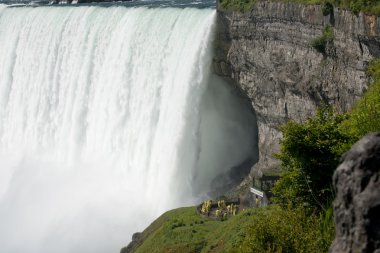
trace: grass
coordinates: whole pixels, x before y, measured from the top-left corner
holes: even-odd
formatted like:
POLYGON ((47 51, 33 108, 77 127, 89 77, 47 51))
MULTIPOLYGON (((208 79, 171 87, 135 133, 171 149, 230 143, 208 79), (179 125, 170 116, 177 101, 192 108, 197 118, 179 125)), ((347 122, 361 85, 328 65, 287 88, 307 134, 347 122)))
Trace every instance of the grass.
POLYGON ((219 222, 205 219, 197 215, 195 207, 188 207, 186 208, 181 208, 166 212, 156 220, 145 230, 143 232, 141 237, 144 242, 135 252, 200 252, 206 243, 205 237, 212 231, 214 231, 219 224, 219 222))
POLYGON ((140 245, 136 248, 134 252, 147 252, 152 253, 157 252, 327 252, 329 246, 332 240, 333 230, 333 225, 332 220, 328 220, 327 225, 324 225, 326 219, 317 215, 305 213, 303 209, 283 209, 277 206, 273 206, 264 208, 243 210, 237 215, 225 221, 213 221, 202 218, 196 214, 195 207, 189 207, 176 209, 165 213, 155 221, 142 233, 140 245))

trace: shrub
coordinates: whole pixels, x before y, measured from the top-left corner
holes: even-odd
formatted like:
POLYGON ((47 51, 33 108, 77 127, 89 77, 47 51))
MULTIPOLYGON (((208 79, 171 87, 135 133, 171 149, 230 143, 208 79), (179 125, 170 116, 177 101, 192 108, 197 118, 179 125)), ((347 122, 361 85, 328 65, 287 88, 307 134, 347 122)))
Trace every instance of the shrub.
POLYGON ((341 155, 352 141, 349 135, 338 126, 346 119, 345 115, 335 113, 333 109, 329 107, 320 107, 315 116, 302 123, 291 121, 281 127, 283 134, 283 139, 280 141, 281 147, 280 153, 275 156, 282 162, 281 166, 282 170, 282 178, 278 181, 273 189, 275 196, 274 201, 284 206, 289 204, 296 205, 304 205, 318 209, 322 209, 329 205, 334 196, 332 189, 332 175, 339 162, 341 155))
POLYGON ((333 30, 331 26, 325 26, 323 30, 322 35, 312 40, 311 44, 313 48, 314 48, 319 52, 325 54, 326 52, 326 47, 328 43, 333 41, 333 30))
POLYGON ((276 156, 282 163, 282 177, 276 184, 273 190, 275 196, 274 201, 284 206, 291 204, 292 206, 301 205, 308 206, 312 210, 322 210, 327 207, 334 197, 334 193, 331 186, 332 182, 332 174, 338 165, 341 155, 354 143, 369 132, 380 131, 380 59, 372 61, 369 65, 368 72, 373 78, 373 82, 368 90, 364 95, 355 105, 351 111, 346 114, 338 114, 330 108, 326 107, 318 109, 317 114, 303 123, 291 121, 281 127, 283 134, 283 139, 280 141, 281 147, 280 153, 276 156))
POLYGON ((301 207, 294 208, 281 208, 277 206, 273 206, 269 208, 262 208, 257 214, 250 216, 252 227, 248 231, 245 239, 242 244, 242 252, 308 252, 312 253, 319 252, 327 252, 330 245, 334 237, 334 225, 331 213, 311 214, 301 207))

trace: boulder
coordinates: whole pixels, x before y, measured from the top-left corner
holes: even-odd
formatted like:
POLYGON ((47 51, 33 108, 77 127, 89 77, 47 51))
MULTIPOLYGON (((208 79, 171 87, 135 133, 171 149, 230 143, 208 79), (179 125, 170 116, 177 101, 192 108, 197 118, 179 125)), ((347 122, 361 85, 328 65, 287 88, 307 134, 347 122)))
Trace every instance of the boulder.
POLYGON ((334 204, 334 210, 336 229, 336 236, 329 252, 339 253, 343 252, 348 253, 369 253, 371 252, 380 253, 380 132, 369 134, 356 143, 350 150, 343 155, 341 164, 337 169, 334 175, 333 180, 337 195, 334 204))

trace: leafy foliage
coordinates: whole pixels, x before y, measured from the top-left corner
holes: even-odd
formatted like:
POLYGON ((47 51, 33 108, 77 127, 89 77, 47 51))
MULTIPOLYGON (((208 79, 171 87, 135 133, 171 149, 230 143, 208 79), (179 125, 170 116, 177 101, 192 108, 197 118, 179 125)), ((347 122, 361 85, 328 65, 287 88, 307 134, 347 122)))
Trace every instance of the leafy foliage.
POLYGON ((331 26, 325 26, 325 27, 323 30, 322 35, 312 40, 311 44, 315 49, 321 53, 326 53, 326 47, 328 43, 333 41, 333 30, 331 26))
POLYGON ((329 205, 334 195, 332 191, 332 175, 339 162, 341 154, 351 141, 351 137, 338 126, 346 119, 345 115, 335 113, 331 108, 323 107, 318 110, 316 116, 309 119, 304 123, 299 123, 291 121, 281 127, 283 134, 283 138, 280 142, 281 146, 281 151, 276 157, 281 160, 283 172, 281 180, 274 187, 273 192, 277 197, 276 201, 285 206, 289 203, 293 205, 305 205, 314 208, 321 209, 329 205))
POLYGON ((242 252, 327 252, 330 245, 334 237, 334 223, 331 215, 317 215, 313 214, 309 215, 301 206, 294 209, 290 208, 280 208, 274 205, 273 207, 259 210, 251 219, 254 226, 248 231, 246 239, 243 243, 242 252))
POLYGON ((338 114, 330 108, 325 107, 318 110, 316 115, 303 123, 299 123, 290 121, 280 128, 283 133, 283 138, 280 143, 281 145, 281 150, 277 157, 282 163, 282 178, 278 181, 273 190, 276 196, 275 201, 284 206, 290 204, 294 206, 301 205, 307 206, 314 210, 320 210, 326 208, 334 197, 334 193, 332 190, 332 175, 339 162, 341 155, 354 143, 369 132, 380 131, 380 60, 375 60, 369 64, 368 72, 373 76, 373 83, 364 95, 356 104, 351 111, 345 114, 338 114))
POLYGON ((348 119, 342 124, 342 128, 355 138, 357 140, 359 139, 368 133, 378 131, 380 130, 380 59, 371 62, 369 66, 368 70, 374 79, 372 84, 369 89, 361 99, 359 100, 350 113, 348 119))

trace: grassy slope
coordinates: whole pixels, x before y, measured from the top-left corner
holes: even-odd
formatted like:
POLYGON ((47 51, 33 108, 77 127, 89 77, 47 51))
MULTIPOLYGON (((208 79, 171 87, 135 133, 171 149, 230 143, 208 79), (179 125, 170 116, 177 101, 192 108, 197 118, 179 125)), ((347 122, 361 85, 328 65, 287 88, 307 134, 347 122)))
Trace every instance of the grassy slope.
MULTIPOLYGON (((331 243, 332 237, 321 243, 322 238, 319 227, 320 221, 316 215, 307 216, 302 212, 287 211, 274 206, 268 208, 252 209, 248 209, 243 211, 226 221, 213 221, 205 219, 197 215, 194 207, 181 208, 169 211, 164 214, 151 224, 142 234, 141 241, 135 252, 251 252, 253 248, 255 252, 326 252, 328 246, 331 243), (254 240, 254 238, 259 238, 259 240, 254 240)), ((333 227, 329 232, 333 232, 333 227)))
POLYGON ((210 231, 214 231, 218 225, 218 222, 206 220, 196 215, 195 207, 188 207, 184 208, 180 208, 166 212, 151 224, 142 234, 142 239, 144 242, 135 252, 199 252, 205 243, 205 237, 210 231))
POLYGON ((196 214, 195 207, 186 207, 169 211, 165 213, 150 225, 142 234, 142 238, 143 242, 141 246, 136 249, 136 252, 233 252, 234 247, 241 241, 248 224, 242 220, 243 216, 239 215, 223 222, 204 219, 196 214))

